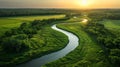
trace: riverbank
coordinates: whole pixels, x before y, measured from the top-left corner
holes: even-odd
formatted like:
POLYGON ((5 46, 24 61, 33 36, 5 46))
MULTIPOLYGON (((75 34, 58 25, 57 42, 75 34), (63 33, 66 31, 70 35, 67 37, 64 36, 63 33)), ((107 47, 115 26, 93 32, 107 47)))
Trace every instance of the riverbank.
POLYGON ((82 30, 81 25, 81 23, 67 23, 65 24, 58 24, 57 27, 58 27, 71 32, 75 34, 79 37, 80 41, 79 46, 73 51, 69 54, 63 58, 61 58, 61 59, 45 65, 42 67, 78 67, 76 66, 85 67, 89 67, 87 66, 92 67, 110 67, 109 64, 109 63, 105 58, 105 56, 103 52, 101 47, 93 40, 92 40, 88 34, 82 30))
POLYGON ((15 54, 13 54, 1 52, 0 54, 4 54, 0 56, 1 61, 0 62, 0 66, 4 67, 8 66, 7 67, 9 66, 10 67, 16 66, 14 65, 25 62, 35 58, 40 57, 47 54, 57 51, 65 47, 68 42, 68 40, 67 36, 66 36, 63 34, 59 32, 52 29, 51 30, 51 26, 49 25, 44 26, 41 30, 39 30, 37 34, 34 35, 32 39, 37 42, 40 42, 35 44, 30 45, 31 47, 30 49, 25 52, 22 52, 18 54, 13 53, 15 54), (8 60, 5 60, 6 59, 8 60))
MULTIPOLYGON (((34 60, 28 62, 24 64, 19 65, 16 67, 31 67, 36 66, 34 67, 39 67, 45 64, 56 60, 63 57, 69 53, 70 52, 74 50, 78 45, 78 40, 77 36, 73 35, 73 34, 63 30, 56 27, 56 25, 53 25, 51 28, 55 30, 65 34, 67 36, 68 36, 69 41, 66 47, 60 50, 49 54, 36 59, 32 59, 34 60)), ((60 44, 60 43, 59 42, 59 44, 60 44)))

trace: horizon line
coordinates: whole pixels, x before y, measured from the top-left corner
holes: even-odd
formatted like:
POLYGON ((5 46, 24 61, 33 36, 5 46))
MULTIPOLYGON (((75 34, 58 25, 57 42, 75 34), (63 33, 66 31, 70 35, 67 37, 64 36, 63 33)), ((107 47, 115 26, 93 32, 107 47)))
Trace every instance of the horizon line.
POLYGON ((54 8, 42 7, 38 8, 40 7, 32 7, 34 8, 30 7, 0 7, 0 9, 120 9, 120 8, 54 8))

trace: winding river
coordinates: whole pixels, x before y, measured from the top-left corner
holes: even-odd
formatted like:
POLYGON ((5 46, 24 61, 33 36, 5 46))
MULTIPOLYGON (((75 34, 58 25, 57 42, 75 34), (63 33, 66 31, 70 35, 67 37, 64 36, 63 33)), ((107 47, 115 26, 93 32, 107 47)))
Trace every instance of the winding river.
POLYGON ((66 47, 58 51, 51 53, 47 55, 45 55, 39 58, 34 59, 28 62, 17 66, 18 67, 40 67, 45 64, 59 59, 63 57, 72 51, 78 46, 79 42, 79 40, 77 36, 71 33, 61 29, 57 28, 56 25, 53 25, 51 28, 55 30, 63 33, 68 36, 69 41, 66 47))

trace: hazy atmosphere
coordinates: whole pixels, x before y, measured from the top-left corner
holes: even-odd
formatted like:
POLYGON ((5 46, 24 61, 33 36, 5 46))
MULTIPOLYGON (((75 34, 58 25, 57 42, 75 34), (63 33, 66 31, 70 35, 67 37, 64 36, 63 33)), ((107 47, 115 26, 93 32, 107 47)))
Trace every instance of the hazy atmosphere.
POLYGON ((0 8, 120 8, 120 0, 0 0, 0 8))
POLYGON ((0 67, 120 67, 120 0, 0 0, 0 67))

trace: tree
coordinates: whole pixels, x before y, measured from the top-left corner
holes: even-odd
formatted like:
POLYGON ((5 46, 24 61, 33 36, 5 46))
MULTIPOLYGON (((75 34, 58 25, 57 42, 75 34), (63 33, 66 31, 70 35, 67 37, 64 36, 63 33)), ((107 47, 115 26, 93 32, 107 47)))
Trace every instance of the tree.
POLYGON ((28 26, 27 23, 22 23, 19 28, 22 29, 26 28, 28 26))
POLYGON ((17 53, 22 51, 28 48, 28 45, 24 42, 23 38, 27 37, 25 35, 21 35, 19 36, 15 36, 6 38, 4 38, 2 42, 2 46, 4 50, 4 51, 8 52, 17 53), (23 37, 19 37, 21 36, 22 36, 23 37))

